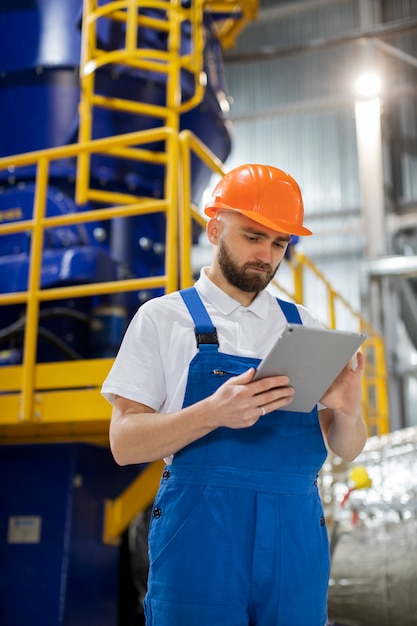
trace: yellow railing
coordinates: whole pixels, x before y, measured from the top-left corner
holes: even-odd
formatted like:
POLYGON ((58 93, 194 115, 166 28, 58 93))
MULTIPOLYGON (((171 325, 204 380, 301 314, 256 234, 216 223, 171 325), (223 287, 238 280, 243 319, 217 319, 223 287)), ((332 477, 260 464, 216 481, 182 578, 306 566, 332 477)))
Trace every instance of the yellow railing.
POLYGON ((341 294, 337 292, 325 277, 309 258, 300 253, 295 253, 289 263, 292 274, 293 291, 286 289, 277 282, 276 286, 294 301, 307 305, 305 293, 306 280, 310 281, 315 280, 324 290, 327 303, 327 318, 324 322, 330 328, 340 328, 340 321, 338 325, 337 307, 341 307, 350 317, 350 330, 363 333, 367 336, 362 349, 366 358, 365 374, 363 382, 362 405, 362 411, 368 430, 368 435, 381 435, 389 432, 389 406, 387 388, 387 377, 384 342, 382 337, 350 304, 341 294))
MULTIPOLYGON (((179 0, 140 0, 118 0, 99 5, 97 0, 84 0, 80 76, 81 89, 79 142, 87 142, 92 139, 94 112, 98 107, 113 111, 134 114, 148 120, 153 118, 155 126, 161 124, 175 133, 179 133, 180 115, 200 104, 204 96, 203 61, 204 35, 202 26, 203 16, 203 2, 199 0, 191 2, 189 8, 184 8, 179 0), (118 97, 104 96, 96 91, 96 72, 104 68, 111 71, 114 67, 118 72, 135 71, 152 72, 154 76, 160 76, 161 84, 165 84, 165 102, 161 105, 118 97), (99 24, 104 20, 116 22, 124 27, 124 44, 120 49, 107 51, 99 47, 97 36, 99 24), (166 35, 168 47, 164 50, 139 47, 138 36, 142 28, 166 35), (181 53, 181 24, 186 21, 190 27, 190 51, 186 54, 181 53), (187 70, 194 83, 193 92, 184 97, 181 83, 183 70, 187 70), (153 10, 153 17, 146 14, 148 10, 153 10)), ((105 192, 90 189, 91 153, 80 152, 78 159, 76 198, 79 205, 98 198, 104 202, 112 202, 111 196, 105 192)))
POLYGON ((179 204, 180 202, 179 214, 181 222, 179 232, 180 268, 180 282, 181 288, 186 288, 192 285, 193 280, 192 277, 191 255, 192 243, 192 221, 194 220, 204 227, 205 223, 205 219, 199 212, 197 207, 192 205, 191 196, 192 173, 191 168, 191 154, 193 153, 214 173, 221 175, 225 174, 224 164, 191 131, 185 130, 180 133, 179 137, 181 161, 180 176, 181 174, 179 204))
MULTIPOLYGON (((109 405, 100 398, 99 388, 110 366, 110 361, 85 361, 85 365, 72 363, 36 364, 37 337, 40 306, 42 302, 163 287, 167 293, 178 287, 178 256, 177 251, 178 229, 177 176, 172 170, 178 161, 178 139, 171 129, 163 128, 140 132, 0 159, 0 170, 14 171, 17 175, 20 167, 33 166, 37 169, 32 219, 0 224, 0 235, 24 232, 31 232, 28 287, 26 291, 0 294, 0 305, 25 304, 25 324, 22 366, 1 367, 0 388, 0 437, 16 440, 35 438, 75 438, 79 437, 107 439, 108 420, 110 415, 109 405), (42 254, 45 229, 124 216, 142 215, 156 212, 165 213, 167 226, 165 244, 166 250, 165 275, 142 278, 45 289, 41 289, 42 254), (121 203, 106 208, 50 217, 46 216, 46 198, 49 185, 49 170, 52 162, 76 157, 81 153, 117 153, 120 158, 143 160, 143 152, 137 147, 152 141, 163 142, 164 152, 154 154, 155 160, 163 164, 169 184, 165 185, 166 196, 163 200, 124 194, 115 194, 112 201, 121 203), (89 434, 87 423, 92 426, 89 434)), ((144 158, 150 158, 147 150, 144 158)))
MULTIPOLYGON (((190 159, 191 150, 215 173, 221 175, 225 172, 222 163, 189 131, 180 132, 178 149, 175 133, 164 128, 12 157, 0 160, 0 169, 15 168, 36 164, 37 170, 33 219, 0 225, 0 235, 32 230, 29 284, 26 292, 0 294, 0 305, 26 304, 26 322, 22 366, 3 367, 0 383, 0 437, 19 438, 19 434, 26 439, 33 437, 54 438, 106 438, 110 410, 99 394, 99 387, 111 365, 109 360, 94 361, 94 368, 72 363, 56 363, 54 367, 55 377, 51 376, 51 365, 36 364, 37 331, 40 303, 48 301, 160 287, 168 292, 178 288, 178 237, 180 244, 180 283, 183 288, 192 283, 191 258, 191 223, 194 218, 203 224, 204 219, 190 201, 191 176, 190 159), (161 276, 58 288, 40 289, 40 279, 44 230, 48 228, 116 217, 165 211, 168 222, 174 225, 166 230, 166 273, 161 276), (79 152, 91 152, 117 151, 119 156, 142 157, 141 149, 129 147, 160 139, 167 143, 167 154, 157 156, 167 167, 178 161, 177 152, 181 155, 179 172, 171 175, 171 183, 167 198, 161 200, 122 195, 123 204, 102 209, 52 217, 45 217, 45 206, 49 167, 52 161, 76 156, 79 152), (73 380, 74 369, 81 375, 76 384, 73 380), (178 213, 177 204, 178 189, 181 196, 181 205, 178 213)), ((382 337, 368 324, 332 286, 308 258, 297 253, 289 264, 293 275, 293 290, 289 291, 278 284, 279 288, 294 301, 305 304, 304 283, 307 270, 326 288, 328 307, 328 326, 337 327, 336 303, 342 304, 356 321, 358 331, 366 333, 368 337, 364 345, 367 363, 364 382, 363 409, 370 435, 389 432, 389 420, 384 345, 382 337)))
POLYGON ((258 13, 258 0, 243 0, 239 3, 229 2, 218 2, 215 0, 208 0, 205 4, 205 8, 218 15, 223 15, 223 19, 218 21, 217 30, 218 28, 218 36, 222 44, 223 49, 229 49, 234 46, 236 38, 245 27, 248 22, 256 20, 258 13))

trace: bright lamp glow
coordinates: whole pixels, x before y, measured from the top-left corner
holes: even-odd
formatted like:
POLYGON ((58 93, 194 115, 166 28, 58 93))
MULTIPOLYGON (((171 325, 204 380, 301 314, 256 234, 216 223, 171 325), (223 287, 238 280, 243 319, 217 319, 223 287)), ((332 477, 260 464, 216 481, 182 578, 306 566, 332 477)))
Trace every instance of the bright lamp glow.
POLYGON ((379 95, 381 88, 381 81, 378 75, 374 73, 369 73, 361 75, 357 80, 356 83, 356 89, 359 95, 363 97, 373 97, 379 95))

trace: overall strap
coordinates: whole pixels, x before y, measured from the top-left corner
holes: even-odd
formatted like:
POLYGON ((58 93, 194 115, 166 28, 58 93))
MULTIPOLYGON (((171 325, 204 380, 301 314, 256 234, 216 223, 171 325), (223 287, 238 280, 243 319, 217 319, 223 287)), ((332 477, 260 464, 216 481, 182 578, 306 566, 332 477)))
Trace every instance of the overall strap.
POLYGON ((200 345, 215 345, 217 350, 219 345, 216 328, 215 328, 197 291, 193 286, 191 288, 180 290, 180 294, 195 324, 195 331, 197 346, 200 350, 200 345))
POLYGON ((288 322, 288 323, 299 324, 303 324, 298 310, 295 304, 288 301, 283 300, 276 298, 288 322))

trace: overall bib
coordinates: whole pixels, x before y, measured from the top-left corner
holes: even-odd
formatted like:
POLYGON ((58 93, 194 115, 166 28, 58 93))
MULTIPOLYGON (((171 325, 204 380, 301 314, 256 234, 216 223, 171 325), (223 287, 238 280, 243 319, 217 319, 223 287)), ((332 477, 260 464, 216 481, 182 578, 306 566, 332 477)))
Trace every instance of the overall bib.
MULTIPOLYGON (((219 428, 176 453, 172 464, 164 469, 155 503, 149 531, 150 569, 145 607, 147 626, 325 626, 327 615, 327 591, 330 567, 327 532, 317 485, 317 475, 327 455, 315 409, 310 413, 292 413, 281 410, 262 416, 253 427, 240 429, 219 428)), ((196 290, 192 288, 180 292, 195 322, 198 352, 190 364, 183 407, 188 406, 214 393, 225 380, 259 364, 260 360, 220 353, 216 331, 196 290)), ((289 323, 301 323, 297 309, 292 303, 278 301, 289 323)))

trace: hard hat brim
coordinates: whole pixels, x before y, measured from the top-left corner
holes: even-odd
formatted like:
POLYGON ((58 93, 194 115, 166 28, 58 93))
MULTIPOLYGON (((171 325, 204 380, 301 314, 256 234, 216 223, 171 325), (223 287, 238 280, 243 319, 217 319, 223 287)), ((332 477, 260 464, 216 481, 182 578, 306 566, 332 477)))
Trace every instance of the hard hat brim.
POLYGON ((300 236, 310 236, 314 233, 308 229, 306 227, 283 220, 277 219, 273 222, 255 211, 247 211, 240 209, 232 208, 226 205, 222 208, 217 202, 218 206, 208 206, 204 208, 204 213, 209 217, 214 218, 219 210, 235 211, 254 221, 275 231, 300 236))

